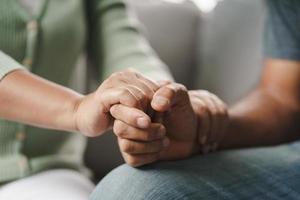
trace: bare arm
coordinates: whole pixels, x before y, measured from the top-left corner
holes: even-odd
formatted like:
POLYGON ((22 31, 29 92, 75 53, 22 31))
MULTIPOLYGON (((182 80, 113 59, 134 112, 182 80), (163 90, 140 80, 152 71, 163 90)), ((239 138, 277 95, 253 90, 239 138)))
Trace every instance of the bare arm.
POLYGON ((110 128, 114 120, 110 114, 110 107, 115 104, 120 104, 132 108, 130 112, 130 119, 129 123, 141 128, 147 128, 151 122, 149 116, 145 113, 138 109, 142 105, 146 105, 148 100, 152 98, 154 92, 158 89, 158 85, 150 80, 131 70, 127 70, 113 74, 102 83, 96 91, 88 95, 84 96, 69 89, 46 80, 23 70, 15 70, 3 78, 0 83, 0 118, 15 121, 45 128, 73 131, 77 131, 91 137, 100 135, 110 128))
POLYGON ((271 145, 287 142, 300 138, 300 62, 270 59, 265 61, 265 69, 260 83, 256 90, 247 97, 229 109, 230 123, 226 136, 221 145, 222 148, 231 148, 252 146, 271 145))
POLYGON ((16 121, 41 127, 61 130, 74 131, 76 130, 74 119, 74 111, 76 104, 82 96, 74 91, 51 82, 36 76, 24 70, 17 70, 8 74, 0 83, 0 118, 16 121))

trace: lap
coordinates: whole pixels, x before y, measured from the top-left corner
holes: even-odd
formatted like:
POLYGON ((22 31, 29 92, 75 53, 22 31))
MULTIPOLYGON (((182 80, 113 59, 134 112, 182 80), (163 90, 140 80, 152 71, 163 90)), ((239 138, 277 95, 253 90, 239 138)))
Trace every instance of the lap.
POLYGON ((157 200, 162 199, 166 200, 189 199, 215 199, 284 199, 300 199, 300 143, 294 143, 275 147, 228 151, 221 152, 204 156, 196 156, 187 160, 168 162, 162 162, 137 169, 124 165, 116 169, 106 176, 99 184, 91 197, 92 200, 104 199, 109 200, 117 199, 132 200, 157 200))
POLYGON ((75 171, 69 170, 50 170, 13 182, 3 186, 0 190, 0 199, 11 200, 42 200, 66 200, 70 199, 75 200, 87 200, 90 194, 94 188, 94 186, 90 180, 79 173, 75 171))

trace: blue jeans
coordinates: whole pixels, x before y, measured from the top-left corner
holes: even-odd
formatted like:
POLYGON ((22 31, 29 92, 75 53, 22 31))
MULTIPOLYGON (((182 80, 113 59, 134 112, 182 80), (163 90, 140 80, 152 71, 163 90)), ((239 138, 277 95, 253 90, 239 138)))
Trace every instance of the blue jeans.
POLYGON ((203 199, 208 200, 226 199, 230 200, 241 199, 245 200, 264 199, 283 199, 300 200, 300 142, 274 147, 227 151, 206 155, 208 156, 196 156, 186 160, 167 162, 163 162, 139 168, 133 168, 127 165, 123 165, 117 168, 110 173, 100 182, 95 191, 91 195, 90 200, 195 200, 199 200, 203 199))

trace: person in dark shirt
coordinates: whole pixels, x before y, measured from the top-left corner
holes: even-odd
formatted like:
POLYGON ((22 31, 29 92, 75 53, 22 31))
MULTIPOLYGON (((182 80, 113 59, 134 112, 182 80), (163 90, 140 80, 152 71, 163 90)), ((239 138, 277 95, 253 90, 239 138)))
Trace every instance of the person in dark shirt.
MULTIPOLYGON (((229 109, 228 114, 229 125, 218 146, 220 150, 247 147, 261 147, 250 149, 223 151, 205 156, 200 155, 184 160, 157 163, 136 169, 125 165, 119 167, 106 176, 100 183, 91 197, 92 200, 102 199, 143 200, 152 199, 159 200, 192 199, 209 199, 300 199, 300 142, 295 141, 300 138, 300 0, 267 0, 268 14, 266 22, 264 43, 265 49, 264 69, 259 84, 253 92, 229 109)), ((182 148, 174 148, 173 150, 164 154, 166 159, 190 157, 194 152, 185 153, 182 148)), ((203 91, 194 91, 191 100, 195 111, 196 104, 194 100, 203 96, 203 91)), ((173 129, 180 130, 173 127, 181 127, 182 123, 172 123, 173 129)), ((182 135, 189 138, 189 133, 185 131, 182 135)), ((180 98, 177 102, 186 102, 185 98, 180 98)), ((216 149, 209 145, 207 151, 216 149)), ((134 157, 134 149, 131 150, 130 156, 134 157)), ((176 114, 175 109, 170 111, 171 115, 176 114)), ((186 124, 187 128, 194 124, 186 124)), ((201 125, 199 131, 203 131, 201 125)), ((207 141, 203 140, 204 146, 207 141)), ((138 162, 133 165, 139 166, 138 162)))

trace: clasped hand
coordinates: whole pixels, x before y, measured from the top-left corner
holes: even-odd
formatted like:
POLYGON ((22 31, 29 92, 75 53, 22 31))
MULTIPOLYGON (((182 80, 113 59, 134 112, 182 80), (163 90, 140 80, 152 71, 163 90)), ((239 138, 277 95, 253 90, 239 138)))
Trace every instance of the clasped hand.
POLYGON ((196 91, 188 91, 183 85, 169 82, 163 82, 157 83, 132 70, 126 70, 124 71, 115 73, 105 80, 95 92, 89 95, 84 97, 78 101, 75 111, 75 122, 78 130, 88 136, 92 137, 101 135, 104 132, 112 128, 118 139, 119 146, 124 159, 128 164, 135 167, 161 160, 183 159, 200 152, 204 153, 215 150, 223 139, 228 119, 226 105, 214 95, 208 92, 200 90, 196 91))

